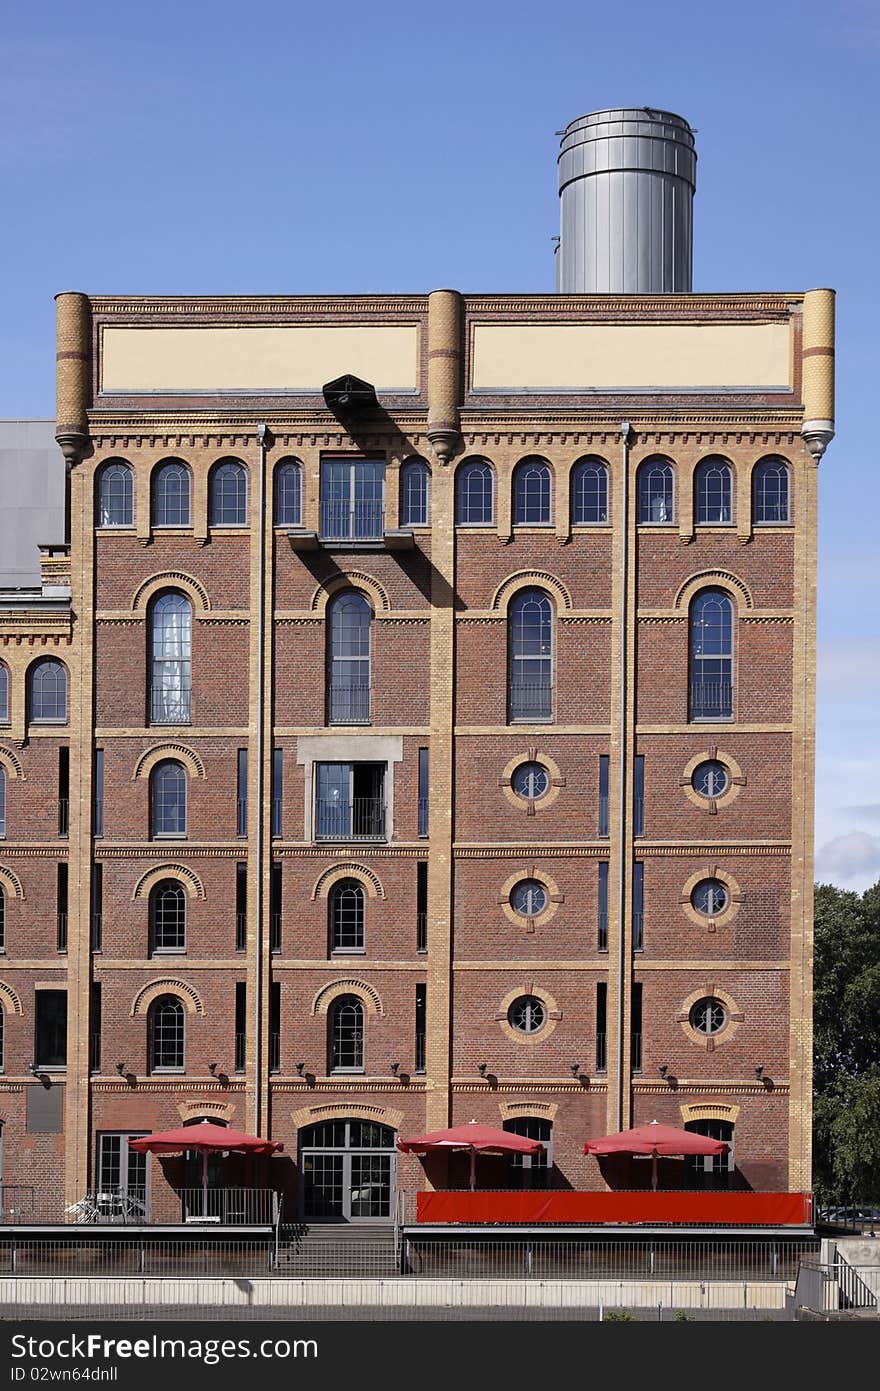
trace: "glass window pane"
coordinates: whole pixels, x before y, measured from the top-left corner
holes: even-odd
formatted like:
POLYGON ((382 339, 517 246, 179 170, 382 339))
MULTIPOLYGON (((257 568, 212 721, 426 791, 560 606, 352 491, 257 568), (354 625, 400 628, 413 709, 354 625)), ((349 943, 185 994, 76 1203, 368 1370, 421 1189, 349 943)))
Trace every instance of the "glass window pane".
POLYGON ((186 895, 183 886, 175 881, 164 881, 153 890, 152 901, 153 951, 184 951, 186 947, 186 895))
POLYGON ((696 509, 696 520, 698 524, 723 524, 730 523, 732 519, 732 474, 729 465, 722 459, 707 459, 700 463, 695 473, 696 509))
POLYGON ((152 775, 153 801, 153 836, 174 836, 181 837, 186 835, 186 810, 187 788, 186 773, 181 765, 173 761, 164 761, 156 766, 152 775))
POLYGON ((552 718, 553 670, 553 611, 549 598, 539 590, 523 590, 511 602, 508 621, 509 645, 509 717, 511 721, 532 722, 546 722, 552 718))
POLYGON ((176 461, 171 461, 158 467, 153 477, 153 525, 159 527, 186 527, 190 525, 190 474, 186 465, 176 461))
POLYGON ((514 524, 545 524, 551 522, 552 492, 550 467, 540 459, 521 462, 517 467, 514 477, 514 524))
POLYGON ((490 525, 494 518, 494 475, 490 466, 482 461, 474 461, 460 466, 457 476, 457 523, 465 525, 490 525))
POLYGON ((192 612, 189 600, 179 593, 170 592, 160 596, 153 604, 151 612, 151 718, 153 723, 170 724, 189 723, 191 711, 191 680, 192 612))
POLYGON ((384 533, 384 488, 385 460, 367 459, 330 459, 322 461, 320 491, 321 535, 329 539, 371 540, 380 538, 384 533))
POLYGON ((330 1070, 361 1070, 364 1064, 364 1013, 362 1003, 353 996, 342 996, 333 1006, 330 1019, 331 1047, 330 1070))
POLYGON ((8 670, 4 665, 0 664, 0 723, 7 723, 9 719, 9 675, 8 670))
POLYGON ((753 473, 753 509, 754 521, 759 524, 787 523, 790 519, 789 500, 789 474, 787 465, 783 460, 769 459, 758 462, 753 473))
POLYGON ((364 947, 364 913, 365 897, 363 888, 357 881, 345 880, 334 886, 330 901, 331 929, 331 951, 362 951, 364 947))
POLYGON ((184 1008, 180 1001, 170 996, 164 996, 155 1002, 152 1008, 152 1051, 151 1065, 153 1070, 182 1070, 184 1066, 184 1008))
POLYGON ((639 521, 643 523, 669 523, 674 520, 673 501, 673 474, 671 465, 663 461, 647 461, 641 465, 639 472, 639 521))
POLYGON ((30 670, 31 720, 51 723, 64 723, 67 718, 67 676, 65 668, 57 661, 48 659, 36 663, 30 670))
POLYGON ((606 465, 600 461, 589 460, 576 465, 572 476, 571 499, 571 517, 573 525, 601 524, 608 522, 608 473, 606 465))
POLYGON ((698 595, 690 607, 690 719, 730 719, 732 712, 733 608, 731 600, 723 591, 707 590, 698 595))
POLYGON ((302 524, 301 494, 302 490, 302 473, 300 464, 295 459, 279 463, 275 475, 275 525, 298 526, 302 524))
POLYGON ((98 491, 96 524, 100 527, 129 526, 133 525, 133 478, 131 468, 123 461, 111 461, 102 466, 98 475, 98 491))
POLYGON ((227 460, 217 465, 211 475, 210 494, 211 510, 210 523, 215 526, 238 526, 246 524, 247 504, 247 476, 243 465, 235 460, 227 460))
POLYGON ((415 460, 406 463, 401 470, 400 481, 400 517, 401 525, 410 526, 425 526, 429 524, 429 484, 430 476, 427 464, 419 460, 415 460))
POLYGON ((368 723, 370 718, 370 649, 372 610, 363 595, 352 592, 337 596, 329 605, 329 684, 329 719, 332 724, 368 723))

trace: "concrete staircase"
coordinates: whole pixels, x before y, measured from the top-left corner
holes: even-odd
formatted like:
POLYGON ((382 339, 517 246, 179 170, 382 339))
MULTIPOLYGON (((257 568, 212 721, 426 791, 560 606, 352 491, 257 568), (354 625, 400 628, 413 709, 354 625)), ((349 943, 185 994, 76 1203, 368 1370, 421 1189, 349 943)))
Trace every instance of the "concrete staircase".
POLYGON ((399 1268, 394 1229, 392 1225, 318 1224, 285 1229, 279 1249, 278 1273, 306 1278, 387 1278, 399 1274, 399 1268))

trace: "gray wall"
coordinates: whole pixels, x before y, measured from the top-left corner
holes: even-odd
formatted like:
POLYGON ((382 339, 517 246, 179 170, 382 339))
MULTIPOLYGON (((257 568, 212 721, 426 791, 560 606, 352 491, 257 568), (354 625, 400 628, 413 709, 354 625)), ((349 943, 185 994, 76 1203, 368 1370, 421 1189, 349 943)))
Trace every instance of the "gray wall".
POLYGON ((32 587, 40 583, 38 544, 64 542, 64 459, 54 437, 55 420, 0 420, 0 587, 32 587))

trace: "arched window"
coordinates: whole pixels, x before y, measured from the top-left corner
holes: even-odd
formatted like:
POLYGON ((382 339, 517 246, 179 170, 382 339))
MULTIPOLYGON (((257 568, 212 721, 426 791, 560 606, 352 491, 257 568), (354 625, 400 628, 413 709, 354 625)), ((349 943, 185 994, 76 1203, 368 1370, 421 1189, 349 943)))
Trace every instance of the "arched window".
POLYGON ((686 1123, 684 1128, 690 1132, 725 1142, 730 1146, 727 1154, 687 1156, 687 1165, 692 1186, 699 1188, 725 1188, 729 1186, 731 1177, 735 1169, 734 1146, 734 1123, 722 1119, 704 1118, 686 1123))
POLYGON ((36 662, 30 669, 29 674, 30 704, 30 718, 32 722, 49 723, 65 723, 67 719, 67 674, 63 664, 53 659, 47 659, 36 662))
POLYGON ((733 671, 733 606, 730 597, 722 590, 706 590, 699 593, 692 602, 690 612, 690 720, 732 719, 733 707, 732 677, 733 671))
POLYGON ((756 524, 782 524, 790 522, 789 475, 788 467, 784 460, 776 458, 770 458, 759 461, 755 466, 752 477, 753 497, 753 519, 756 524))
POLYGON ((179 460, 170 460, 157 467, 152 478, 152 523, 154 527, 188 527, 190 523, 191 476, 188 467, 179 460))
POLYGON ((6 666, 0 663, 0 724, 8 723, 9 719, 9 673, 6 666))
POLYGON ((192 606, 189 600, 177 591, 165 591, 153 601, 150 611, 150 717, 153 724, 188 724, 191 717, 192 606))
POLYGON ((456 480, 457 488, 457 525, 492 525, 494 518, 494 475, 491 467, 485 460, 472 460, 459 467, 456 480))
POLYGON ((695 495, 695 520, 698 525, 727 524, 732 521, 732 471, 726 460, 719 458, 708 458, 701 461, 695 471, 694 479, 695 495))
POLYGON ((186 894, 182 885, 176 880, 166 880, 155 886, 150 897, 150 953, 181 953, 186 951, 186 894))
POLYGON ((362 952, 365 947, 365 893, 362 885, 356 880, 346 879, 338 882, 331 891, 329 904, 330 924, 330 952, 362 952))
POLYGON ((511 1154, 508 1160, 508 1184, 513 1189, 542 1189, 547 1187, 548 1175, 552 1167, 552 1122, 543 1118, 523 1116, 504 1121, 503 1129, 508 1132, 541 1142, 545 1148, 535 1155, 511 1154))
POLYGON ((608 468, 602 460, 589 458, 578 462, 573 469, 571 481, 571 522, 573 526, 608 523, 608 468))
POLYGON ((358 1072, 364 1070, 364 1006, 356 996, 346 995, 335 1000, 329 1014, 329 1072, 358 1072))
POLYGON ((372 611, 364 595, 354 591, 346 591, 332 599, 328 607, 328 719, 331 724, 347 724, 370 723, 371 653, 371 629, 372 611))
POLYGON ((553 609, 548 596, 538 589, 525 589, 516 594, 510 604, 508 616, 508 716, 509 722, 551 722, 553 711, 553 609))
POLYGON ((284 459, 277 465, 275 472, 275 525, 299 526, 302 524, 302 470, 299 461, 295 459, 284 459))
POLYGON ((520 462, 514 471, 513 490, 513 524, 539 525, 551 523, 552 510, 552 477, 549 465, 541 458, 530 458, 520 462))
POLYGON ((422 459, 414 459, 405 463, 400 471, 400 525, 405 526, 429 526, 429 504, 430 472, 427 464, 422 459))
POLYGON ((133 477, 131 467, 123 460, 111 460, 103 464, 98 473, 97 482, 96 517, 96 525, 103 528, 114 527, 128 527, 133 525, 133 477))
POLYGON ((646 461, 640 466, 638 476, 638 519, 640 523, 650 524, 669 523, 674 522, 674 484, 672 467, 667 461, 660 459, 646 461))
POLYGON ((0 838, 5 838, 6 834, 6 803, 7 781, 5 768, 0 765, 0 838))
POLYGON ((185 770, 181 764, 173 760, 163 760, 154 767, 151 776, 151 828, 153 837, 183 838, 187 835, 187 782, 185 770))
POLYGON ((5 1052, 4 1048, 5 1040, 5 1013, 1 1004, 0 1007, 0 1071, 3 1071, 5 1066, 5 1052))
POLYGON ((6 907, 6 899, 4 889, 0 885, 0 948, 5 949, 5 929, 6 907))
POLYGON ((185 1013, 183 1005, 176 996, 164 995, 155 1000, 150 1009, 149 1020, 149 1052, 151 1072, 183 1072, 185 1065, 185 1013))
POLYGON ((218 463, 212 471, 210 481, 210 524, 217 527, 245 525, 247 520, 247 474, 243 465, 235 459, 227 459, 218 463))

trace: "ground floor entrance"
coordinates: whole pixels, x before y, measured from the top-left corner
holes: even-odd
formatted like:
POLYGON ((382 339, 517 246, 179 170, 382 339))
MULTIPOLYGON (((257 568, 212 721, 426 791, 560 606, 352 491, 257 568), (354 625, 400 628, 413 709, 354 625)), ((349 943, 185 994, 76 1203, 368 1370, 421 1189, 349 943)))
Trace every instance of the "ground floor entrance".
POLYGON ((352 1119, 323 1122, 302 1130, 299 1136, 299 1162, 302 1219, 306 1221, 337 1222, 389 1222, 393 1219, 396 1165, 395 1130, 373 1122, 352 1119))

